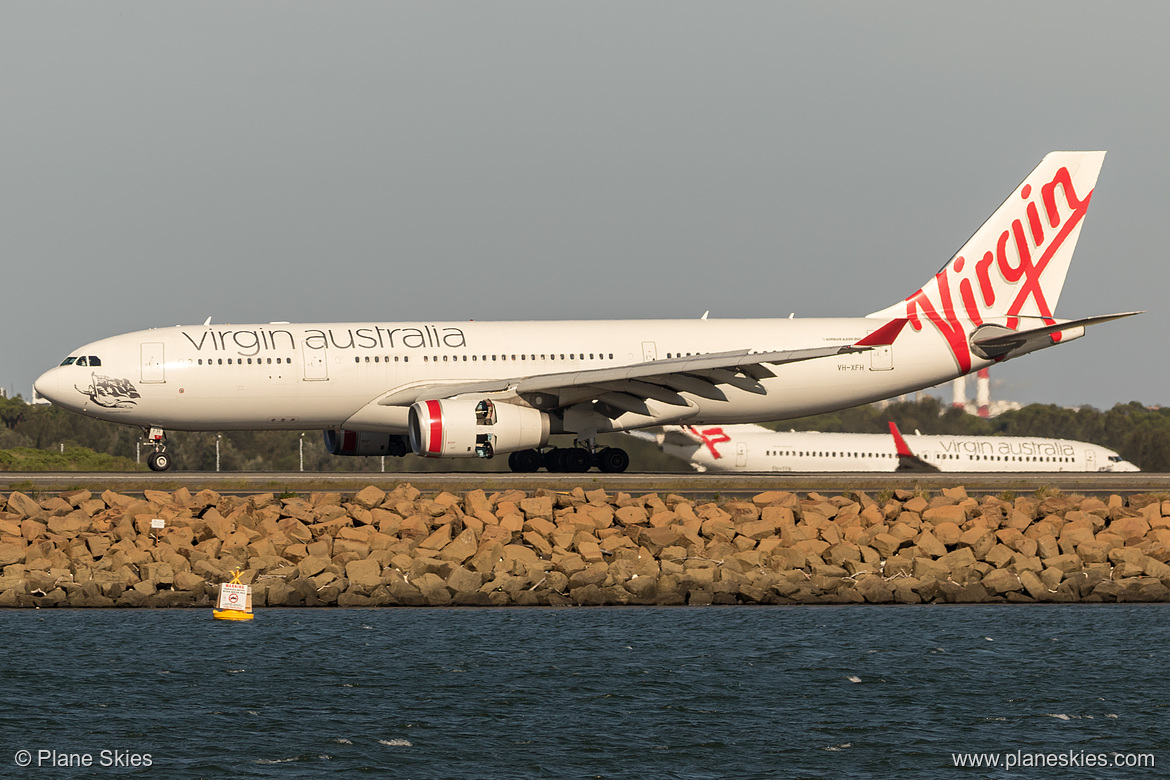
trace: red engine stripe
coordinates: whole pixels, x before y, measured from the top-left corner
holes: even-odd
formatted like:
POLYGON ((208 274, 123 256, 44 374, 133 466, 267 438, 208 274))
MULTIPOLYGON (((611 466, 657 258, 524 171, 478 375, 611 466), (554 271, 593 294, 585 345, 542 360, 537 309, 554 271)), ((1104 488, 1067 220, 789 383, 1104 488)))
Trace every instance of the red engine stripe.
POLYGON ((427 450, 428 454, 440 455, 442 451, 443 438, 442 421, 442 410, 440 402, 436 400, 429 400, 426 402, 430 421, 430 432, 427 450))

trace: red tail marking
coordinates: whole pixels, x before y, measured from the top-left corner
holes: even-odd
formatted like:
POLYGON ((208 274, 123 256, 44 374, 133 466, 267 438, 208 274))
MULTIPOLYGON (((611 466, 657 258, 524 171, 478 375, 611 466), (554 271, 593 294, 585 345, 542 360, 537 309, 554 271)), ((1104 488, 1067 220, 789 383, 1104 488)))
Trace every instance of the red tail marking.
POLYGON ((720 459, 722 456, 714 445, 731 441, 731 437, 726 434, 722 428, 708 428, 704 432, 692 426, 687 426, 692 433, 700 438, 703 443, 708 449, 714 459, 720 459))
MULTIPOLYGON (((1020 313, 1030 298, 1034 300, 1039 316, 1049 325, 1055 322, 1041 286, 1041 277, 1048 264, 1085 215, 1093 193, 1091 189, 1082 200, 1075 192, 1068 169, 1063 167, 1056 172, 1051 181, 1040 186, 1040 195, 1050 228, 1059 228, 1055 234, 1046 236, 1035 202, 1029 202, 1024 210, 1028 225, 1027 231, 1022 220, 1016 219, 997 238, 994 251, 985 252, 981 261, 974 264, 974 275, 979 284, 984 307, 978 305, 969 280, 970 270, 964 273, 964 259, 960 256, 935 276, 939 300, 937 305, 929 299, 925 287, 908 297, 906 312, 912 327, 917 331, 922 330, 924 317, 932 323, 947 342, 962 373, 970 372, 971 359, 965 328, 958 315, 962 312, 974 326, 982 325, 986 309, 995 304, 995 293, 989 271, 994 266, 1003 280, 1017 286, 1016 296, 1006 311, 1008 328, 1018 329, 1020 313), (1062 222, 1057 205, 1056 189, 1059 185, 1071 214, 1062 222), (955 306, 948 274, 954 274, 959 280, 959 307, 955 306), (1029 233, 1041 253, 1034 263, 1029 233), (1012 265, 1012 255, 1019 263, 1012 265), (1014 253, 1009 247, 1009 241, 1014 247, 1014 253)), ((1020 196, 1025 199, 1033 194, 1031 185, 1024 185, 1020 196)))

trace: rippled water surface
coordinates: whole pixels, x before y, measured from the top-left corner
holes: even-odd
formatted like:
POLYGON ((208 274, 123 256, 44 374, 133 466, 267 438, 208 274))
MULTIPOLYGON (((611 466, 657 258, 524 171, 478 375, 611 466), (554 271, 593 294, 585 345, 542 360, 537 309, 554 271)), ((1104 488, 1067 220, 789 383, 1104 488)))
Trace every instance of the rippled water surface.
POLYGON ((208 610, 28 610, 0 612, 0 691, 1 777, 107 776, 308 778, 331 774, 397 777, 811 778, 868 777, 1165 777, 1170 770, 1169 608, 1160 605, 1000 606, 953 607, 819 607, 520 609, 261 610, 251 623, 214 622, 208 610), (952 752, 1129 752, 1154 754, 1156 769, 955 769, 952 752), (93 757, 90 769, 35 767, 38 750, 93 757), (100 767, 100 760, 149 753, 150 768, 100 767), (14 761, 18 750, 29 750, 35 766, 21 771, 14 761))

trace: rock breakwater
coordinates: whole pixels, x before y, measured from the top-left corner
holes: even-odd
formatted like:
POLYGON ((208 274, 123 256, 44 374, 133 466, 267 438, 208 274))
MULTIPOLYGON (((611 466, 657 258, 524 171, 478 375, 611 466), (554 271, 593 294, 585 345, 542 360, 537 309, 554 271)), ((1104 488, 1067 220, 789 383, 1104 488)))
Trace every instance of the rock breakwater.
POLYGON ((1156 496, 973 498, 957 486, 931 498, 903 489, 881 497, 771 491, 746 500, 698 502, 674 495, 635 496, 586 490, 422 495, 407 483, 387 491, 371 486, 353 494, 224 496, 209 490, 144 491, 143 496, 75 491, 39 500, 22 493, 0 494, 0 607, 210 607, 217 586, 237 567, 253 588, 255 606, 498 606, 1052 602, 1169 601, 1170 590, 1170 502, 1156 496), (166 521, 163 530, 151 530, 155 519, 166 521))

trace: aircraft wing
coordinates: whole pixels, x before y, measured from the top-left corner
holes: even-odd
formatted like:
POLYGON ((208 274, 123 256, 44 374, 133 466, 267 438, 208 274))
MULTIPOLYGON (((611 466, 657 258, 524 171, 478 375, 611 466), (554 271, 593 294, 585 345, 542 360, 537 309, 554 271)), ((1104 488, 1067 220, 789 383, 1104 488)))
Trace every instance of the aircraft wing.
POLYGON ((687 392, 714 400, 727 400, 720 387, 725 385, 760 394, 766 393, 759 380, 775 376, 771 366, 861 352, 892 344, 907 322, 905 318, 895 319, 854 344, 768 352, 742 350, 642 362, 624 366, 466 382, 421 384, 394 391, 378 401, 381 406, 407 406, 422 400, 450 398, 465 395, 509 393, 520 395, 549 397, 537 406, 547 409, 558 408, 595 399, 619 410, 650 414, 645 401, 652 400, 686 409, 689 405, 679 392, 687 392))

